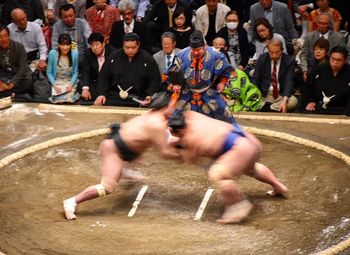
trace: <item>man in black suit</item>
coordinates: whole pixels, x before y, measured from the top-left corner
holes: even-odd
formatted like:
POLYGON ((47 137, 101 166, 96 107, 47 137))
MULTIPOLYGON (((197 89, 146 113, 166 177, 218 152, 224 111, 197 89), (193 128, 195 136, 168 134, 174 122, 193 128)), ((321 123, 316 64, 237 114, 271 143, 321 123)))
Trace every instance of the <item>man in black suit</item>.
POLYGON ((86 101, 96 100, 97 94, 97 83, 100 73, 100 71, 105 61, 112 53, 116 51, 111 45, 105 44, 103 35, 99 33, 92 33, 88 39, 90 47, 86 52, 83 59, 82 64, 82 76, 80 85, 78 86, 78 90, 81 94, 81 98, 86 101))
POLYGON ((99 106, 107 104, 108 105, 133 106, 146 105, 150 102, 154 93, 160 90, 161 78, 159 74, 158 66, 152 56, 144 50, 140 48, 140 39, 138 35, 134 33, 127 33, 123 39, 123 48, 119 49, 108 57, 102 69, 99 77, 97 89, 98 95, 94 103, 95 105, 99 106))
POLYGON ((277 39, 272 39, 268 45, 268 52, 261 55, 258 59, 252 81, 260 90, 264 98, 265 105, 263 106, 262 111, 278 111, 285 113, 288 111, 294 110, 297 105, 298 99, 293 95, 294 89, 294 80, 293 82, 295 61, 285 53, 283 53, 283 49, 282 42, 277 39))
POLYGON ((132 33, 136 33, 140 38, 141 48, 152 54, 151 45, 150 34, 146 25, 143 23, 135 19, 135 14, 136 6, 134 0, 121 0, 118 5, 118 8, 121 13, 123 20, 118 21, 113 24, 110 35, 110 40, 109 42, 114 48, 118 49, 123 47, 123 38, 125 34, 132 33))
POLYGON ((156 45, 160 45, 160 39, 162 34, 167 31, 173 26, 172 22, 172 16, 176 9, 181 7, 185 9, 186 15, 186 19, 192 20, 192 11, 189 6, 178 0, 158 0, 153 4, 152 9, 149 13, 145 15, 144 21, 147 25, 149 29, 152 33, 153 41, 156 45))

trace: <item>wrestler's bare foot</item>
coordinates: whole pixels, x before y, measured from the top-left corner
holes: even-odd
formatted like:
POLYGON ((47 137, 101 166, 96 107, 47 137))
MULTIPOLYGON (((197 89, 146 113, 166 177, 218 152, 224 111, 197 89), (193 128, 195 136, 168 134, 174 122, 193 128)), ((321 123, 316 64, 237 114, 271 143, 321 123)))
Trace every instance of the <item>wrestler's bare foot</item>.
POLYGON ((251 210, 252 210, 253 206, 249 201, 245 199, 239 202, 225 208, 225 211, 220 219, 217 220, 218 223, 224 223, 222 224, 232 223, 236 223, 240 222, 245 218, 247 217, 251 210))
POLYGON ((267 191, 267 195, 272 196, 282 195, 282 196, 288 192, 288 190, 286 186, 281 183, 279 183, 279 184, 275 186, 273 190, 269 191, 267 191))
POLYGON ((65 213, 66 218, 69 220, 71 220, 76 219, 76 215, 74 214, 76 205, 77 205, 74 197, 67 199, 63 201, 63 205, 65 213))

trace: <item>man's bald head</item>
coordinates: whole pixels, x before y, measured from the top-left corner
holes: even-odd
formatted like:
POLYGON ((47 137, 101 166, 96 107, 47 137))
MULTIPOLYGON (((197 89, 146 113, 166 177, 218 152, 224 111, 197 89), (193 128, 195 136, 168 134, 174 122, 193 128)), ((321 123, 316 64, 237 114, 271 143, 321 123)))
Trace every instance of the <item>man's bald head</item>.
POLYGON ((25 30, 27 26, 27 15, 22 9, 18 8, 16 8, 11 12, 11 16, 13 21, 17 26, 20 30, 25 30))

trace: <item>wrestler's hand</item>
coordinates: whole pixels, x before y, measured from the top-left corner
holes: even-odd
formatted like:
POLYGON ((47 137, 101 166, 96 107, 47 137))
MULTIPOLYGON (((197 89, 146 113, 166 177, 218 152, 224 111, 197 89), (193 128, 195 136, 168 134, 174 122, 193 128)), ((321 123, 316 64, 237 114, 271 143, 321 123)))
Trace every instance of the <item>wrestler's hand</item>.
POLYGON ((104 105, 106 101, 106 97, 102 95, 100 96, 98 96, 95 101, 94 104, 96 106, 100 106, 104 105))

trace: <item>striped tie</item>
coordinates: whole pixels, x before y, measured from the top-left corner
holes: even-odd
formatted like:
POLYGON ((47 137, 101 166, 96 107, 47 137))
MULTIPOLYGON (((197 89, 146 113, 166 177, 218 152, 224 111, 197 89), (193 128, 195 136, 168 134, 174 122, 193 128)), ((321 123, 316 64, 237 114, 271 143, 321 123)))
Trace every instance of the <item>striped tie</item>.
POLYGON ((171 65, 172 64, 170 60, 171 59, 171 55, 167 55, 166 58, 167 56, 167 67, 168 69, 171 65))
POLYGON ((273 97, 275 100, 278 96, 278 89, 277 72, 277 67, 276 67, 277 65, 275 60, 273 63, 272 80, 272 84, 273 89, 272 91, 273 97))

